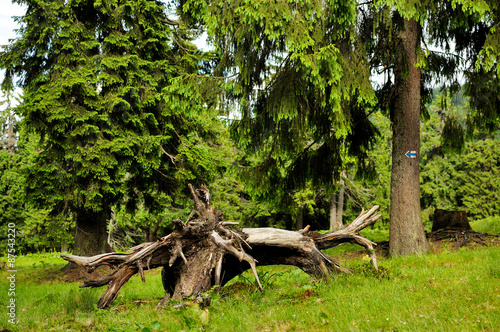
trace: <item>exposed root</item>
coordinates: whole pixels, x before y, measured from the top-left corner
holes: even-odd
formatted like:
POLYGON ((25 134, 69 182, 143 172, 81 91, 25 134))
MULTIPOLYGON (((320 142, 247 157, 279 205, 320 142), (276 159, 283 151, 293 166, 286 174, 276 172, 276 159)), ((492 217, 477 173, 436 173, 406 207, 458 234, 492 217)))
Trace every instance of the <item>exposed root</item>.
POLYGON ((145 283, 145 280, 144 271, 142 266, 142 262, 141 261, 137 261, 137 264, 136 264, 139 271, 142 282, 145 283))
POLYGON ((471 229, 465 229, 448 228, 444 229, 440 229, 426 234, 427 238, 432 242, 445 241, 456 242, 453 246, 454 249, 458 249, 464 246, 468 245, 472 242, 485 246, 489 245, 488 244, 487 239, 491 239, 500 237, 500 235, 477 232, 471 229))
POLYGON ((333 272, 352 273, 352 271, 343 267, 332 258, 321 251, 345 242, 351 242, 363 246, 369 253, 373 266, 378 269, 374 248, 376 244, 360 235, 359 231, 365 227, 374 223, 382 215, 373 215, 378 206, 363 212, 350 224, 339 230, 319 235, 309 231, 309 226, 297 232, 272 228, 244 228, 236 231, 227 227, 238 223, 224 221, 222 212, 210 206, 210 194, 206 186, 195 190, 190 184, 190 188, 194 203, 193 215, 196 219, 189 217, 185 224, 179 219, 173 220, 174 231, 155 242, 148 242, 131 248, 129 254, 117 253, 110 253, 88 257, 61 254, 62 258, 92 271, 98 266, 105 265, 113 267, 116 271, 98 279, 85 282, 82 287, 97 287, 109 285, 98 304, 98 308, 105 308, 115 299, 120 289, 137 272, 145 283, 145 271, 163 266, 162 279, 167 294, 158 305, 163 306, 169 298, 180 299, 191 296, 196 296, 214 287, 222 286, 228 281, 250 267, 260 290, 264 290, 256 269, 256 264, 265 265, 287 264, 296 266, 312 276, 321 277, 331 276, 333 272))
POLYGON ((172 266, 180 255, 186 265, 188 264, 188 262, 183 252, 182 248, 182 244, 180 240, 178 238, 175 242, 175 245, 171 251, 171 256, 169 262, 169 266, 172 266))
POLYGON ((236 257, 241 261, 245 261, 249 263, 251 267, 253 273, 258 284, 260 290, 262 291, 263 289, 258 276, 256 269, 256 260, 251 256, 246 253, 242 250, 238 250, 237 248, 233 246, 231 240, 224 240, 217 232, 213 231, 211 234, 211 239, 216 245, 221 246, 227 251, 236 257))
POLYGON ((221 276, 223 260, 224 259, 224 255, 221 254, 219 258, 217 259, 215 271, 215 286, 220 286, 221 282, 221 276))
POLYGON ((312 238, 315 242, 318 249, 324 249, 332 247, 341 243, 349 242, 357 244, 364 247, 367 251, 368 255, 370 256, 372 265, 378 270, 378 265, 375 250, 376 243, 367 239, 359 234, 359 231, 368 226, 376 222, 381 216, 381 214, 372 216, 379 207, 378 204, 367 211, 363 209, 359 216, 351 223, 338 230, 333 231, 320 235, 312 235, 312 238))

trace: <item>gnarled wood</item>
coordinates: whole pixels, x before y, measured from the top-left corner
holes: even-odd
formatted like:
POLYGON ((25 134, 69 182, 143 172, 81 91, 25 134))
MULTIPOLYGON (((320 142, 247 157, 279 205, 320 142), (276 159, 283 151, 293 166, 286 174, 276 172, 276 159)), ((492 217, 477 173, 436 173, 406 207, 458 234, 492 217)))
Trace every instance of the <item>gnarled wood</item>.
POLYGON ((174 231, 155 242, 149 242, 133 247, 128 254, 118 253, 111 253, 87 257, 68 255, 60 255, 65 259, 91 271, 102 265, 112 266, 116 271, 98 279, 85 282, 81 287, 96 287, 110 285, 97 304, 99 308, 106 308, 116 297, 120 289, 137 272, 145 282, 144 271, 163 266, 162 281, 167 294, 165 298, 180 299, 205 292, 215 286, 222 286, 236 276, 248 269, 252 270, 258 285, 262 289, 256 269, 256 265, 294 265, 311 275, 318 277, 329 276, 333 273, 352 273, 320 250, 348 242, 356 243, 366 248, 372 259, 372 264, 377 268, 374 243, 359 234, 360 230, 374 223, 381 215, 373 215, 378 206, 363 212, 350 224, 340 229, 323 234, 309 232, 309 226, 298 232, 271 228, 254 228, 232 229, 228 227, 236 223, 224 221, 222 212, 210 206, 210 194, 206 186, 196 190, 189 186, 194 202, 194 209, 186 223, 178 219, 173 221, 174 231))
POLYGON ((459 230, 472 231, 471 227, 468 220, 467 213, 464 211, 452 211, 440 209, 435 209, 433 217, 433 221, 432 232, 434 232, 443 229, 455 229, 459 230))

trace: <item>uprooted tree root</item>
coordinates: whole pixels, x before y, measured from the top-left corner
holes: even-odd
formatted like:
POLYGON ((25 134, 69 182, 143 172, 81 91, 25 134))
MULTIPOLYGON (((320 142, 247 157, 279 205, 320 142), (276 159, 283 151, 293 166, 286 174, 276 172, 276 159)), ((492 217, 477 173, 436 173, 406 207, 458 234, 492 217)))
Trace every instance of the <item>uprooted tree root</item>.
POLYGON ((458 249, 472 244, 476 244, 484 246, 491 245, 493 241, 497 241, 500 237, 500 235, 477 232, 471 229, 446 228, 427 233, 427 239, 431 242, 444 242, 442 241, 453 243, 453 249, 458 249))
POLYGON ((272 228, 247 228, 237 229, 229 228, 239 223, 224 221, 222 212, 211 206, 209 190, 203 186, 196 190, 189 184, 194 203, 193 215, 184 223, 179 219, 173 220, 174 231, 155 242, 148 242, 131 248, 129 253, 107 253, 90 257, 85 257, 62 254, 62 258, 83 267, 90 273, 100 266, 110 266, 114 271, 97 279, 87 281, 81 287, 97 287, 109 285, 99 301, 98 308, 107 308, 115 298, 122 286, 135 274, 139 273, 143 282, 145 281, 144 271, 163 266, 162 277, 163 286, 167 293, 161 303, 170 298, 179 300, 192 296, 196 296, 215 287, 222 286, 230 280, 248 269, 252 270, 259 288, 263 289, 256 270, 256 265, 294 265, 311 275, 320 278, 330 276, 334 273, 351 273, 351 270, 344 268, 331 257, 320 251, 347 242, 355 243, 364 247, 371 258, 371 262, 377 270, 377 261, 374 248, 376 244, 360 235, 359 231, 375 222, 381 215, 374 215, 378 206, 362 212, 352 223, 338 230, 322 234, 310 232, 308 226, 298 232, 272 228))

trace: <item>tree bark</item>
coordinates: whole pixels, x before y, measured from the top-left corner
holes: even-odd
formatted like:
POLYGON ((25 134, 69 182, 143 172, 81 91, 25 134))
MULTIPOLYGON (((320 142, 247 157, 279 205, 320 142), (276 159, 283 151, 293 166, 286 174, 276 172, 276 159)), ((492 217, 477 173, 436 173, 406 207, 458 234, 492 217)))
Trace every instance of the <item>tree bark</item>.
POLYGON ((304 214, 304 207, 302 206, 301 205, 298 209, 298 211, 295 222, 295 228, 296 230, 300 230, 300 229, 304 228, 303 222, 304 214))
POLYGON ((234 277, 251 268, 258 285, 262 290, 255 265, 294 265, 311 275, 318 277, 325 277, 337 272, 351 273, 348 269, 344 268, 331 257, 319 251, 346 242, 356 243, 364 247, 372 259, 372 263, 377 269, 377 264, 374 249, 375 243, 361 236, 359 231, 378 220, 381 215, 374 215, 378 205, 368 211, 364 211, 350 224, 337 231, 320 234, 316 232, 309 232, 308 227, 298 232, 271 228, 254 228, 232 229, 228 227, 237 223, 223 221, 222 212, 210 206, 210 196, 207 188, 195 189, 190 186, 194 201, 196 219, 191 219, 184 223, 178 219, 173 221, 174 231, 155 242, 147 242, 130 249, 131 253, 110 253, 86 257, 71 255, 60 255, 66 260, 86 268, 89 273, 103 264, 114 268, 115 272, 97 279, 85 282, 82 287, 97 287, 109 285, 98 304, 98 308, 105 308, 115 299, 120 289, 130 278, 133 274, 139 273, 143 281, 145 281, 144 271, 163 266, 162 281, 167 294, 165 298, 181 299, 208 291, 214 287, 222 286, 234 277))
POLYGON ((338 197, 337 212, 337 220, 338 228, 336 229, 340 229, 343 225, 343 212, 345 193, 345 183, 344 181, 345 171, 342 171, 339 183, 340 184, 340 188, 338 197))
POLYGON ((335 193, 331 195, 330 204, 330 231, 339 229, 343 227, 343 211, 345 192, 345 183, 344 181, 345 171, 343 171, 339 182, 340 186, 338 197, 335 193))
POLYGON ((468 220, 467 213, 464 211, 447 211, 449 210, 436 209, 433 216, 433 220, 432 233, 441 229, 456 229, 461 230, 472 231, 471 227, 468 220))
POLYGON ((333 193, 331 196, 330 201, 330 211, 329 215, 330 227, 329 226, 330 231, 338 229, 342 226, 338 224, 337 217, 337 193, 333 193))
POLYGON ((76 212, 76 229, 74 247, 73 251, 75 255, 90 256, 100 254, 106 252, 107 236, 107 220, 111 213, 106 210, 95 212, 82 209, 76 212))
POLYGON ((145 242, 152 242, 157 240, 158 238, 158 233, 159 227, 160 221, 156 222, 154 226, 146 226, 143 228, 144 234, 144 238, 145 242))
POLYGON ((409 20, 404 19, 404 28, 399 37, 401 42, 400 51, 397 55, 395 74, 397 90, 392 117, 393 135, 392 159, 390 220, 390 254, 395 256, 425 253, 430 249, 425 236, 422 220, 420 202, 420 184, 419 169, 420 147, 420 69, 415 66, 417 49, 419 41, 420 28, 418 22, 413 19, 409 20), (411 150, 416 152, 415 158, 411 158, 411 150), (405 153, 410 152, 409 157, 405 153))
POLYGON ((14 130, 14 126, 15 122, 14 116, 10 115, 9 114, 8 120, 7 141, 7 149, 11 155, 15 153, 16 149, 17 139, 16 134, 14 130))

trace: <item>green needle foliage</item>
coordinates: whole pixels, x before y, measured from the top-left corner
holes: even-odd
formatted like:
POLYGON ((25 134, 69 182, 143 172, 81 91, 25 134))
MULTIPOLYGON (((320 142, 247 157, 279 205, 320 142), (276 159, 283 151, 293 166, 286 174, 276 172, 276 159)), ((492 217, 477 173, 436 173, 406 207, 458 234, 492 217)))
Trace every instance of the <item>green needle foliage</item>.
POLYGON ((202 63, 211 59, 198 51, 190 41, 195 36, 183 23, 171 20, 167 15, 176 15, 174 3, 167 7, 163 2, 146 0, 92 1, 88 0, 54 1, 27 0, 19 2, 27 7, 26 15, 17 19, 21 24, 20 37, 7 46, 0 56, 0 66, 7 70, 2 88, 9 90, 17 77, 25 95, 21 108, 23 126, 41 137, 36 157, 27 175, 27 191, 31 199, 40 206, 48 207, 54 215, 72 216, 76 220, 77 232, 74 249, 80 254, 98 253, 104 249, 105 227, 112 206, 126 197, 132 209, 140 199, 149 207, 158 207, 157 195, 162 192, 172 196, 188 181, 210 177, 218 163, 211 163, 210 151, 217 144, 215 137, 222 128, 214 119, 213 106, 217 103, 204 80, 202 63), (92 242, 78 240, 90 234, 96 239, 92 242))
MULTIPOLYGON (((436 63, 435 70, 448 75, 458 69, 463 72, 465 80, 465 95, 470 98, 471 113, 467 122, 469 134, 472 134, 475 129, 486 129, 492 132, 497 130, 500 118, 499 75, 499 55, 500 36, 498 28, 500 21, 500 9, 497 2, 488 0, 480 1, 470 1, 444 1, 439 6, 440 10, 430 17, 429 24, 429 33, 434 43, 447 52, 453 51, 446 62, 436 63)), ((451 83, 446 83, 455 91, 461 87, 456 75, 451 83)))
POLYGON ((423 207, 432 209, 439 208, 453 210, 465 210, 470 218, 477 219, 498 215, 500 211, 500 183, 498 179, 500 175, 500 145, 498 140, 487 139, 469 143, 462 155, 438 155, 424 165, 422 180, 422 199, 423 207))
POLYGON ((356 40, 356 1, 301 1, 203 1, 191 0, 185 2, 184 9, 193 13, 206 27, 210 41, 221 58, 214 73, 228 77, 225 83, 227 106, 236 115, 231 127, 233 136, 245 152, 243 181, 251 188, 254 195, 274 202, 291 203, 290 191, 302 188, 310 181, 314 185, 331 185, 334 176, 339 176, 344 158, 349 154, 360 157, 360 164, 364 166, 364 157, 376 131, 367 119, 367 113, 375 99, 371 88, 364 49, 356 40))

